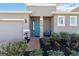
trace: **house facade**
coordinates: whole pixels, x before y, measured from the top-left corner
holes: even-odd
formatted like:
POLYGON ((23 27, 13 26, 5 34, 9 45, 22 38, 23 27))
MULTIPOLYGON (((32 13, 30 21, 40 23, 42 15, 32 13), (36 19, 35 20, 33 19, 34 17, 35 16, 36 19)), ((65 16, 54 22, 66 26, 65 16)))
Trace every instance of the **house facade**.
POLYGON ((62 10, 61 12, 57 11, 56 10, 57 4, 47 5, 42 5, 36 4, 38 5, 33 4, 35 5, 31 4, 27 4, 29 10, 33 12, 32 13, 30 16, 30 26, 31 24, 30 28, 31 26, 30 30, 30 34, 31 32, 30 36, 33 37, 31 36, 35 37, 39 37, 37 36, 43 37, 47 35, 49 35, 49 36, 54 32, 58 33, 61 32, 76 33, 78 33, 79 35, 79 19, 78 21, 79 17, 79 8, 78 7, 69 12, 65 11, 63 12, 62 10))
POLYGON ((1 11, 0 14, 0 40, 20 40, 24 39, 24 33, 27 32, 29 37, 39 37, 41 38, 45 36, 49 36, 54 32, 58 33, 61 32, 77 33, 79 34, 79 19, 78 21, 79 17, 79 8, 76 8, 70 12, 62 12, 56 11, 56 8, 57 4, 26 4, 27 8, 27 10, 25 11, 15 12, 17 11, 10 11, 12 12, 8 11, 1 11))

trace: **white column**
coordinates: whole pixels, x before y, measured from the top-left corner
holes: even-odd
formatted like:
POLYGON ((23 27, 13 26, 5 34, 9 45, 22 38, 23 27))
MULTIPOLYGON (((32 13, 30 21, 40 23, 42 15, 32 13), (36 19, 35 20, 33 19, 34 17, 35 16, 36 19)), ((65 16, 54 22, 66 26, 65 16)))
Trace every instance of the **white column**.
POLYGON ((43 38, 43 16, 41 16, 40 19, 40 38, 43 38))
POLYGON ((31 37, 30 28, 30 17, 28 16, 26 16, 24 24, 24 32, 27 32, 28 33, 28 37, 31 37))

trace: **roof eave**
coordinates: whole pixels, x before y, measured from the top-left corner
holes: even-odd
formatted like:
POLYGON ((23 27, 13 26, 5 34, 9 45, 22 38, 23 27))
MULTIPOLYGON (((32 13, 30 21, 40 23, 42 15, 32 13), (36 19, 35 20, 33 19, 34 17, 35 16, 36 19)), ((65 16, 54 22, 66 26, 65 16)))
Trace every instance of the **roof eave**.
POLYGON ((0 13, 24 13, 31 14, 33 12, 31 11, 0 11, 0 13))
POLYGON ((79 12, 52 12, 52 15, 57 14, 79 14, 79 12))

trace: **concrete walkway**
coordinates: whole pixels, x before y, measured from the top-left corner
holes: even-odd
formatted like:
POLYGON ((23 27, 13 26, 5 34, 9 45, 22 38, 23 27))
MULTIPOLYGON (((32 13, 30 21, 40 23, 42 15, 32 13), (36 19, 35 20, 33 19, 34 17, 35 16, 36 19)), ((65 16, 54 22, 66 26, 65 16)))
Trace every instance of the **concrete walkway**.
POLYGON ((40 49, 40 43, 39 38, 33 37, 33 39, 32 37, 30 41, 27 45, 26 51, 31 51, 35 49, 40 49))

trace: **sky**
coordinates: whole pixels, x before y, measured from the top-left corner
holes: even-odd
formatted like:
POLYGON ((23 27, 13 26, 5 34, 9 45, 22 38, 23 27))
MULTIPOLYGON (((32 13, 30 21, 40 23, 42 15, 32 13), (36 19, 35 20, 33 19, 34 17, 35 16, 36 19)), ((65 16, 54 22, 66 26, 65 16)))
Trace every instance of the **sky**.
POLYGON ((0 11, 25 11, 26 9, 26 7, 24 3, 0 3, 0 11))
POLYGON ((79 6, 79 3, 61 3, 63 4, 59 4, 57 7, 57 10, 63 11, 67 10, 68 11, 72 10, 73 8, 79 6))
MULTIPOLYGON (((26 7, 27 6, 23 3, 0 3, 0 11, 23 11, 27 10, 26 7)), ((69 11, 71 9, 73 9, 73 7, 79 6, 79 3, 62 3, 57 6, 57 10, 64 11, 64 10, 68 10, 69 11)))

